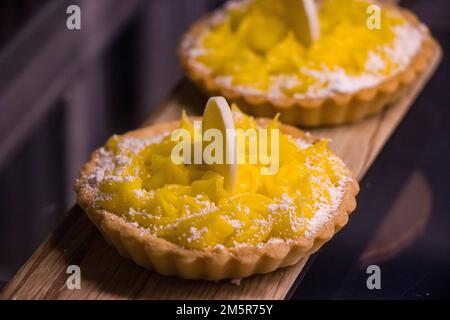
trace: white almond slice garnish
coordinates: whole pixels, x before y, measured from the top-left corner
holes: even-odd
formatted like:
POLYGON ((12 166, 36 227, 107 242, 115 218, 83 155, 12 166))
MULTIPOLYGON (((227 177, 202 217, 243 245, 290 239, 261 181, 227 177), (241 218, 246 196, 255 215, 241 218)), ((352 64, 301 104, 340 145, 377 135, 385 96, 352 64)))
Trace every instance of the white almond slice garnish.
POLYGON ((226 190, 233 191, 236 184, 237 172, 236 149, 236 142, 234 128, 234 122, 230 108, 225 98, 220 96, 209 98, 203 114, 202 127, 203 135, 209 129, 218 129, 222 136, 223 146, 222 155, 223 163, 212 164, 210 168, 224 176, 224 187, 226 190))
POLYGON ((316 4, 314 0, 285 0, 288 16, 289 22, 294 32, 297 39, 303 44, 307 47, 311 45, 315 41, 319 38, 320 34, 320 30, 318 14, 316 4))

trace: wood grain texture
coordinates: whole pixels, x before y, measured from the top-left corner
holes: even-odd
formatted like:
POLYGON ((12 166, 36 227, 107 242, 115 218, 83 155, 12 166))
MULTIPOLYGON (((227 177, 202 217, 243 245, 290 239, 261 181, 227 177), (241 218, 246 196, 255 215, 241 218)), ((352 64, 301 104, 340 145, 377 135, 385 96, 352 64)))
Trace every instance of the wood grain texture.
MULTIPOLYGON (((132 262, 120 257, 113 248, 106 243, 79 207, 75 206, 64 221, 37 250, 5 288, 0 297, 4 299, 283 299, 286 295, 306 262, 306 258, 293 266, 264 275, 257 275, 246 279, 238 286, 226 281, 215 282, 184 280, 173 277, 164 277, 139 267, 132 262), (82 272, 81 290, 69 290, 66 286, 67 275, 66 270, 68 265, 79 265, 82 272)), ((312 130, 313 135, 332 139, 331 148, 343 159, 359 180, 361 179, 434 71, 440 61, 442 53, 437 44, 434 57, 427 71, 417 82, 414 87, 392 106, 376 116, 353 125, 312 130)), ((200 114, 202 110, 193 106, 203 106, 205 100, 189 82, 182 82, 167 101, 159 107, 145 124, 176 119, 180 116, 182 108, 190 114, 200 114)))

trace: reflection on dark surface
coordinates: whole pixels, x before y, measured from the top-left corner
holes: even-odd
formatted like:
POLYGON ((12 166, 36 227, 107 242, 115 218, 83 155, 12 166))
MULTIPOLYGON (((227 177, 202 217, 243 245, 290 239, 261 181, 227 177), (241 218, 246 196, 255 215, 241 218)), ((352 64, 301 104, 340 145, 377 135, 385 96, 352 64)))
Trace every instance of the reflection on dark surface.
POLYGON ((388 210, 381 224, 377 229, 370 242, 360 258, 363 268, 395 257, 403 252, 423 231, 430 217, 432 200, 431 188, 426 179, 425 175, 419 171, 413 171, 402 189, 388 210))

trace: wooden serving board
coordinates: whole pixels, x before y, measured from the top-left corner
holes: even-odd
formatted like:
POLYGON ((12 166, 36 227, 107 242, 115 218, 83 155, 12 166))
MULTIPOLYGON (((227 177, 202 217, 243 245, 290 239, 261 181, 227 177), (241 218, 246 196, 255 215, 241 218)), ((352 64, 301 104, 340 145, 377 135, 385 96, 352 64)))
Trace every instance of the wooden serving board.
MULTIPOLYGON (((226 281, 214 282, 187 280, 171 277, 164 277, 139 267, 132 262, 121 257, 112 247, 107 244, 79 207, 75 206, 62 223, 37 250, 9 283, 0 295, 1 299, 284 299, 308 259, 303 259, 296 265, 264 275, 256 275, 243 280, 239 286, 226 281), (81 269, 81 290, 68 290, 66 284, 67 277, 66 270, 69 265, 78 265, 81 269)), ((441 48, 436 43, 434 56, 427 70, 410 91, 392 106, 379 114, 356 124, 332 128, 312 130, 313 135, 332 139, 331 147, 345 162, 354 173, 357 179, 361 179, 430 77, 434 72, 442 56, 441 48)), ((184 81, 175 90, 168 100, 157 109, 146 123, 147 124, 179 118, 182 108, 190 114, 201 114, 202 110, 193 106, 204 106, 204 99, 190 83, 184 81)))

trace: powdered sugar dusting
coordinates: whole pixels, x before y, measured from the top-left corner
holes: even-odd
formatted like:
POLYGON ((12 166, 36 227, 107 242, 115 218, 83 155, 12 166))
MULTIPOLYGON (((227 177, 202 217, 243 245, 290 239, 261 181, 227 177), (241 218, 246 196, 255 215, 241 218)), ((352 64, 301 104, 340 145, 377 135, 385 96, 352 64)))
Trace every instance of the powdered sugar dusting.
POLYGON ((312 143, 306 141, 306 140, 299 138, 295 140, 296 144, 300 149, 301 150, 303 150, 313 145, 312 144, 312 143))
MULTIPOLYGON (((311 186, 315 206, 311 217, 303 216, 302 211, 305 199, 310 196, 304 196, 298 189, 295 194, 286 192, 275 198, 267 206, 267 212, 255 217, 246 203, 236 203, 234 210, 247 217, 253 226, 258 226, 258 232, 267 236, 271 231, 276 219, 280 218, 288 230, 289 238, 270 237, 255 246, 259 247, 294 241, 298 235, 302 234, 311 239, 320 227, 331 219, 342 199, 345 185, 349 178, 343 173, 338 183, 331 183, 328 177, 321 177, 325 173, 321 165, 314 165, 306 161, 306 168, 311 171, 308 182, 311 186), (313 172, 318 173, 317 177, 313 172)), ((102 192, 100 187, 102 183, 132 181, 144 173, 137 168, 130 171, 130 165, 133 158, 151 144, 159 143, 171 133, 166 132, 148 139, 140 139, 126 136, 116 141, 119 152, 114 152, 105 147, 98 150, 95 162, 95 168, 84 182, 86 187, 100 200, 106 200, 111 199, 111 194, 107 192, 102 192)), ((168 232, 176 230, 185 219, 203 216, 216 212, 219 208, 214 201, 209 200, 204 194, 197 194, 188 199, 186 195, 178 196, 188 203, 194 201, 195 205, 183 205, 181 209, 183 218, 177 219, 168 224, 159 223, 164 216, 159 214, 132 207, 126 209, 125 216, 117 215, 139 229, 140 234, 157 234, 161 231, 168 232), (138 223, 142 218, 153 222, 144 228, 138 223)), ((190 225, 179 238, 189 244, 196 244, 211 231, 205 226, 190 225)), ((247 222, 239 219, 239 215, 229 215, 221 214, 219 218, 227 221, 236 234, 248 230, 247 222)), ((148 201, 158 197, 158 189, 148 190, 142 187, 131 190, 131 198, 148 201)), ((304 150, 314 145, 304 139, 288 136, 291 142, 298 146, 299 150, 304 150)), ((330 163, 334 168, 336 173, 342 173, 343 163, 336 157, 332 156, 330 163)), ((250 244, 246 242, 238 242, 234 241, 232 247, 244 247, 250 244)), ((224 244, 214 246, 215 250, 223 250, 224 244)))
MULTIPOLYGON (((146 139, 142 139, 131 137, 125 137, 118 142, 118 148, 124 151, 116 155, 111 151, 103 147, 98 150, 98 155, 96 159, 95 168, 88 178, 88 182, 91 187, 98 189, 99 184, 105 180, 118 182, 130 180, 135 176, 129 175, 122 177, 120 169, 125 167, 130 164, 131 158, 123 154, 129 152, 137 154, 147 146, 152 144, 159 143, 164 137, 170 134, 167 132, 146 139)), ((102 197, 108 197, 108 194, 103 194, 102 197)), ((143 191, 139 191, 141 196, 143 191)))
POLYGON ((345 184, 349 181, 349 177, 343 177, 339 182, 338 187, 328 189, 330 196, 330 205, 323 202, 318 202, 314 216, 308 221, 308 226, 305 235, 308 238, 313 238, 316 234, 319 229, 325 224, 332 220, 341 201, 345 190, 345 184))

